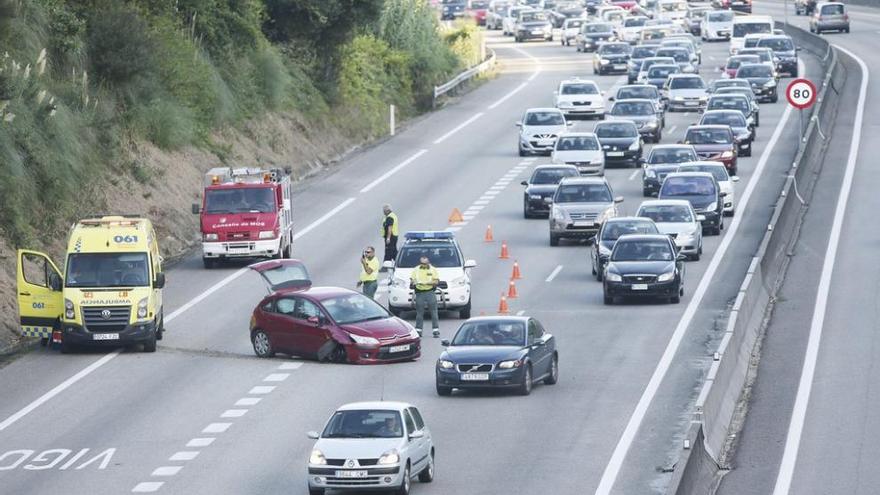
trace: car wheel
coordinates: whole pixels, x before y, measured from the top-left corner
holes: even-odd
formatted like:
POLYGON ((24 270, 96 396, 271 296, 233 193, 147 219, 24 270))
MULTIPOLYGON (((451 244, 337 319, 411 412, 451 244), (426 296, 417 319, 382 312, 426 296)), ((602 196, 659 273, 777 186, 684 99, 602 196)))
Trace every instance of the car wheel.
POLYGON ((520 146, 518 149, 520 158, 521 157, 525 157, 527 154, 527 152, 520 146))
POLYGON ((613 296, 609 296, 606 290, 603 287, 603 301, 604 305, 612 305, 614 301, 613 300, 613 296))
POLYGON ((653 142, 656 143, 660 143, 660 142, 662 138, 662 131, 659 131, 659 129, 655 136, 653 142))
POLYGON ((527 219, 531 218, 531 215, 528 208, 527 204, 524 201, 523 208, 523 218, 527 219))
POLYGON ((211 269, 215 267, 216 266, 216 262, 215 260, 211 258, 204 257, 202 258, 203 262, 203 265, 205 269, 211 269))
POLYGON ((396 491, 396 495, 409 495, 411 486, 411 479, 410 475, 411 469, 409 465, 407 465, 404 471, 403 475, 403 479, 400 486, 396 491))
POLYGON ((550 370, 550 374, 544 380, 545 385, 555 385, 558 381, 559 372, 558 367, 558 357, 555 353, 552 358, 550 370))
POLYGON ((150 353, 154 353, 157 348, 157 336, 155 330, 149 339, 143 343, 143 352, 150 353))
POLYGON ((778 101, 778 93, 774 93, 770 99, 770 102, 773 103, 777 103, 778 101))
POLYGON ((695 254, 691 255, 691 260, 694 261, 700 261, 701 257, 701 251, 697 250, 699 251, 695 254))
POLYGON ((850 28, 848 27, 846 28, 845 28, 844 32, 846 33, 850 33, 850 28))
POLYGON ((420 482, 425 483, 429 483, 433 481, 434 477, 434 452, 432 451, 429 457, 428 461, 428 465, 420 472, 418 477, 420 482))
POLYGON ((651 191, 649 189, 643 188, 643 197, 651 197, 652 195, 651 191))
POLYGON ((324 495, 325 493, 325 489, 323 488, 318 488, 310 486, 309 487, 309 495, 324 495))
POLYGON ((459 318, 462 319, 469 319, 471 316, 471 301, 467 301, 469 302, 464 307, 459 310, 459 318))
POLYGON ((603 274, 603 267, 600 265, 596 271, 595 276, 596 276, 596 280, 601 282, 604 279, 603 274))
POLYGON ((758 127, 760 125, 759 120, 759 113, 756 113, 755 118, 755 126, 758 127))
POLYGON ((519 387, 518 390, 519 395, 525 396, 530 395, 532 387, 532 371, 531 366, 529 363, 524 369, 523 378, 522 382, 519 387))
POLYGON ((670 297, 670 303, 675 304, 679 304, 681 300, 681 299, 680 295, 678 295, 670 297))
POLYGON ((62 338, 62 340, 60 346, 60 352, 63 354, 68 354, 73 352, 75 348, 74 345, 67 342, 62 338))
POLYGON ((263 330, 256 330, 252 338, 252 343, 256 356, 262 358, 272 358, 275 354, 274 348, 268 335, 263 330))
POLYGON ((797 78, 799 74, 799 70, 796 66, 795 69, 791 71, 791 77, 796 78, 797 78))
POLYGON ((447 397, 452 395, 452 387, 442 386, 438 384, 436 386, 436 391, 439 396, 447 397))
POLYGON ((556 236, 552 234, 550 234, 550 241, 549 239, 550 246, 555 247, 559 245, 559 237, 556 236))

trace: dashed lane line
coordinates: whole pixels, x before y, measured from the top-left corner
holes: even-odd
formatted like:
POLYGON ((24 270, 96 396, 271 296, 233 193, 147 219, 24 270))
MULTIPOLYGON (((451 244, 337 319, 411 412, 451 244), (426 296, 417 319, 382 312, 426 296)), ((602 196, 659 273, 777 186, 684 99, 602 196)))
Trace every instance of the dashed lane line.
POLYGON ((549 283, 553 281, 558 274, 562 271, 563 267, 563 265, 559 265, 555 267, 555 268, 545 280, 545 282, 549 283))

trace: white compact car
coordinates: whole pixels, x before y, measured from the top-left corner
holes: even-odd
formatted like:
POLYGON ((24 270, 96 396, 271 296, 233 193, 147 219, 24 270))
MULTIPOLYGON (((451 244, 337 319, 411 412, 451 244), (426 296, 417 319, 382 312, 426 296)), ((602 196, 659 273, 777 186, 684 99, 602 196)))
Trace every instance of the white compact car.
POLYGON ((554 93, 555 105, 569 118, 579 116, 604 118, 605 112, 605 105, 604 92, 600 90, 597 84, 591 80, 584 80, 577 78, 561 81, 558 88, 554 93))
POLYGON ((568 47, 575 39, 582 25, 587 22, 587 19, 581 18, 569 18, 564 20, 560 36, 561 44, 568 47))
POLYGON ((706 108, 708 97, 706 90, 707 86, 701 76, 693 74, 674 74, 669 76, 664 89, 667 99, 667 110, 671 112, 678 111, 700 110, 706 108))
POLYGON ((701 22, 700 35, 704 41, 721 41, 730 39, 733 25, 734 13, 729 10, 720 10, 706 13, 701 22))
POLYGON ((435 451, 430 431, 417 408, 409 403, 380 401, 353 403, 342 406, 330 417, 321 433, 309 432, 308 437, 316 440, 308 462, 308 487, 310 495, 324 495, 327 490, 340 491, 387 490, 399 495, 410 494, 412 480, 417 477, 420 482, 429 483, 434 479, 435 451))
POLYGON ((698 261, 702 254, 703 246, 701 218, 697 215, 689 201, 685 200, 657 199, 659 200, 646 200, 640 206, 636 216, 649 218, 653 220, 660 233, 672 236, 677 247, 681 253, 687 255, 693 260, 698 261))
POLYGON ((520 130, 518 141, 519 157, 537 153, 548 155, 551 154, 558 136, 567 130, 570 124, 566 120, 562 110, 555 108, 533 108, 526 111, 521 121, 516 123, 520 130))
POLYGON ((577 168, 580 175, 605 175, 605 160, 603 151, 596 135, 590 132, 574 132, 561 135, 557 140, 552 156, 552 163, 573 165, 577 168))
POLYGON ((515 4, 508 7, 502 20, 502 27, 503 35, 508 36, 513 36, 517 32, 515 28, 520 12, 532 10, 531 7, 520 5, 515 5, 515 4))
POLYGON ((431 265, 438 270, 440 283, 435 292, 439 310, 458 311, 460 319, 470 318, 471 310, 471 270, 477 265, 475 260, 465 260, 459 245, 452 232, 440 231, 415 231, 405 233, 403 244, 395 261, 385 261, 382 266, 390 270, 390 284, 388 298, 388 310, 396 316, 400 316, 404 311, 415 310, 414 290, 410 287, 410 279, 412 272, 418 265, 422 256, 427 256, 431 265))
POLYGON ((621 26, 616 29, 617 37, 622 41, 632 44, 636 44, 640 39, 641 33, 645 25, 649 18, 639 15, 625 17, 621 26))
POLYGON ((723 212, 727 216, 733 216, 736 207, 735 192, 735 185, 739 180, 739 176, 730 176, 726 168, 723 163, 712 161, 698 161, 680 165, 675 172, 707 172, 712 174, 715 178, 719 185, 721 192, 725 194, 723 198, 724 204, 723 212))

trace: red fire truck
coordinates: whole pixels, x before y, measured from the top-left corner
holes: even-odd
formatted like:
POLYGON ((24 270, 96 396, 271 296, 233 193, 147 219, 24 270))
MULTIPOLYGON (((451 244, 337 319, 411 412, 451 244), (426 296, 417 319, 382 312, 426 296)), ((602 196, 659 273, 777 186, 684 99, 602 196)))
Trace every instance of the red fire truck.
POLYGON ((290 258, 293 236, 290 177, 286 171, 277 169, 219 167, 209 170, 205 176, 204 193, 201 205, 192 204, 193 214, 200 214, 204 266, 209 269, 228 258, 290 258))

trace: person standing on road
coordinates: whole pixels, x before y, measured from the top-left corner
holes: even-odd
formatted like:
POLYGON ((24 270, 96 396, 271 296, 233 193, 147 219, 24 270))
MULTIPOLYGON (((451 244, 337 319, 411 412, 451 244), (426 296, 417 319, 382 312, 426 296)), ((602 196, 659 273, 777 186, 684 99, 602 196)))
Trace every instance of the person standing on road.
POLYGON ((438 310, 435 290, 439 283, 439 275, 437 269, 431 265, 428 257, 423 255, 420 259, 420 264, 412 270, 411 279, 411 286, 414 290, 416 317, 416 321, 415 328, 421 336, 423 326, 424 312, 426 309, 430 310, 432 323, 433 335, 436 338, 440 336, 438 310))
POLYGON ((357 285, 362 288, 362 293, 373 300, 378 286, 379 262, 375 255, 375 250, 373 246, 368 246, 364 251, 360 260, 361 266, 361 270, 359 280, 357 285))
POLYGON ((396 215, 389 204, 384 204, 383 209, 384 215, 382 225, 382 235, 385 246, 384 261, 395 261, 397 254, 397 245, 399 232, 398 219, 396 215))

